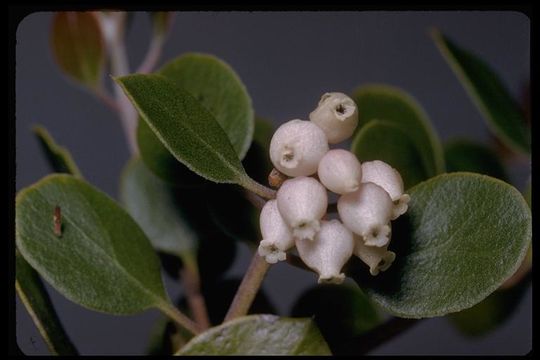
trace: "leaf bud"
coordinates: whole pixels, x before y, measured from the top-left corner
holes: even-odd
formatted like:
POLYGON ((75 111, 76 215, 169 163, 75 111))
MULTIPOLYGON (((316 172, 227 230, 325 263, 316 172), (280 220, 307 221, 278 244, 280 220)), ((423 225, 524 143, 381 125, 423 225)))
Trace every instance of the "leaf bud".
POLYGON ((279 188, 283 183, 283 182, 289 178, 278 170, 274 168, 273 168, 268 176, 268 182, 271 187, 275 188, 279 188))

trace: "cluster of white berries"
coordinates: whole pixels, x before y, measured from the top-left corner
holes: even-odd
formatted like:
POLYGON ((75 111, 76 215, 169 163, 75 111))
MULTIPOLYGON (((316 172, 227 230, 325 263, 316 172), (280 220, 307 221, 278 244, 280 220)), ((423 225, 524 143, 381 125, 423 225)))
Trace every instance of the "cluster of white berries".
POLYGON ((403 192, 403 182, 399 172, 386 163, 378 160, 360 163, 354 153, 341 149, 329 149, 329 145, 344 141, 352 135, 358 123, 358 112, 355 102, 345 94, 333 92, 324 94, 315 110, 309 115, 310 121, 295 119, 281 125, 273 135, 270 146, 270 157, 274 166, 285 178, 278 190, 276 199, 268 201, 260 213, 260 227, 263 238, 257 252, 270 263, 286 260, 286 252, 295 247, 304 263, 319 274, 319 283, 342 283, 345 275, 340 272, 353 253, 368 265, 372 276, 390 267, 395 258, 395 253, 388 251, 391 233, 391 221, 407 211, 409 196, 403 192), (339 195, 337 210, 341 220, 324 220, 328 205, 327 189, 339 195))

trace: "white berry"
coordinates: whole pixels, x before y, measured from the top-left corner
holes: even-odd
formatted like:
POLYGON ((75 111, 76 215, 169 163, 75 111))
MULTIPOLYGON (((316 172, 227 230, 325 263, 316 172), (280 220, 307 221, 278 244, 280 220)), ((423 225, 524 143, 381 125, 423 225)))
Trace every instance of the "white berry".
POLYGON ((363 183, 356 192, 343 195, 339 198, 337 206, 340 217, 343 222, 352 232, 363 237, 366 245, 382 247, 388 243, 391 229, 390 224, 393 208, 393 203, 387 192, 379 186, 373 183, 363 183))
POLYGON ((330 144, 338 143, 352 136, 358 124, 358 112, 355 102, 345 94, 336 92, 326 93, 321 97, 317 108, 309 115, 310 120, 322 129, 326 135, 330 144))
POLYGON ((386 271, 391 265, 395 259, 396 255, 393 251, 388 251, 388 244, 382 247, 370 246, 366 245, 361 237, 355 235, 355 243, 354 254, 362 260, 365 264, 369 266, 370 274, 374 276, 377 275, 381 271, 386 271))
POLYGON ((284 174, 292 177, 301 176, 309 176, 316 172, 320 160, 328 150, 328 141, 324 132, 317 126, 311 122, 295 119, 281 125, 275 132, 271 140, 269 153, 271 160, 275 168, 284 174))
POLYGON ((385 162, 379 160, 375 160, 362 163, 362 182, 371 182, 376 184, 386 190, 394 203, 394 207, 391 219, 394 220, 407 211, 410 198, 409 194, 404 194, 404 186, 402 178, 398 171, 385 162))
POLYGON ((326 213, 328 203, 328 199, 326 190, 315 178, 301 176, 291 179, 285 181, 277 192, 277 203, 280 214, 288 225, 292 228, 294 237, 303 239, 305 238, 313 240, 320 227, 319 221, 326 213))
POLYGON ((292 234, 288 226, 283 219, 279 212, 277 205, 277 200, 269 200, 262 209, 260 215, 260 229, 263 238, 259 245, 258 252, 261 257, 265 257, 266 261, 271 264, 285 260, 286 256, 285 252, 294 246, 294 242, 292 234))
POLYGON ((353 234, 338 220, 333 220, 329 221, 322 221, 321 228, 313 241, 305 240, 296 240, 296 245, 299 255, 304 262, 308 266, 319 274, 318 283, 334 283, 339 284, 343 282, 345 276, 341 271, 344 265, 353 254, 354 246, 353 234))
POLYGON ((356 191, 361 183, 362 177, 362 167, 356 156, 349 151, 341 149, 334 149, 327 152, 320 161, 318 169, 318 175, 321 182, 326 188, 335 193, 340 194, 344 194, 356 191))

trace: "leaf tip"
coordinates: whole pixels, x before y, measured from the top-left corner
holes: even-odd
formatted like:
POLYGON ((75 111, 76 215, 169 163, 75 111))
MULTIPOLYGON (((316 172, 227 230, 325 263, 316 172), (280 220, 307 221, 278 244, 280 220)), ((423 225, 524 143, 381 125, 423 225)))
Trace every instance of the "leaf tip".
POLYGON ((120 85, 122 81, 126 76, 115 76, 111 74, 109 74, 109 77, 116 83, 120 85))
POLYGON ((32 124, 30 130, 36 135, 41 137, 42 135, 47 133, 47 131, 45 127, 43 125, 39 124, 32 124))
POLYGON ((437 41, 441 39, 442 38, 442 34, 440 30, 436 27, 434 26, 432 26, 428 28, 428 33, 431 38, 435 41, 437 41))

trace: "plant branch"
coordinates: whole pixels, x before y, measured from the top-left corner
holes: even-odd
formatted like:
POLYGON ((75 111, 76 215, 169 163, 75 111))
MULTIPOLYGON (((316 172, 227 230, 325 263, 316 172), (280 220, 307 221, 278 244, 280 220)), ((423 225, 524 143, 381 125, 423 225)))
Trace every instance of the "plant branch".
MULTIPOLYGON (((111 76, 122 76, 130 73, 124 39, 124 26, 126 19, 126 12, 114 12, 107 14, 101 12, 99 15, 100 25, 102 29, 110 58, 111 72, 111 76)), ((118 112, 131 154, 138 154, 136 138, 137 112, 125 94, 124 94, 119 85, 113 84, 118 112)))
POLYGON ((258 209, 262 209, 266 202, 263 198, 256 194, 252 192, 248 191, 244 189, 244 194, 246 198, 252 205, 258 209))
POLYGON ((171 304, 167 302, 162 302, 158 305, 158 309, 165 315, 171 319, 180 327, 186 331, 194 335, 200 334, 201 330, 197 324, 195 323, 171 304))
POLYGON ((366 333, 342 342, 333 346, 332 351, 333 355, 363 355, 389 340, 409 329, 416 324, 420 322, 420 319, 411 319, 394 317, 366 333))
POLYGON ((224 323, 233 319, 247 314, 259 289, 266 274, 270 266, 256 251, 248 268, 226 315, 224 323))
POLYGON ((184 266, 180 271, 180 278, 184 286, 188 303, 194 319, 201 329, 205 330, 209 328, 211 325, 208 315, 204 298, 200 291, 200 280, 196 263, 190 258, 183 256, 182 258, 184 266))
POLYGON ((248 176, 245 176, 244 180, 241 184, 243 187, 252 192, 258 195, 263 198, 268 199, 274 199, 276 196, 276 191, 265 186, 259 183, 248 176))
POLYGON ((100 87, 94 88, 92 90, 95 96, 99 99, 112 110, 116 112, 120 111, 117 103, 115 98, 110 95, 101 85, 100 87))
POLYGON ((147 52, 145 58, 141 64, 138 68, 136 72, 139 73, 149 73, 153 70, 157 63, 161 55, 164 43, 166 38, 164 34, 155 34, 152 38, 147 52))

